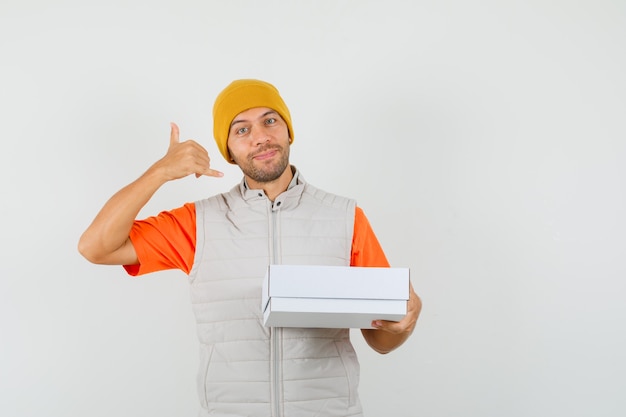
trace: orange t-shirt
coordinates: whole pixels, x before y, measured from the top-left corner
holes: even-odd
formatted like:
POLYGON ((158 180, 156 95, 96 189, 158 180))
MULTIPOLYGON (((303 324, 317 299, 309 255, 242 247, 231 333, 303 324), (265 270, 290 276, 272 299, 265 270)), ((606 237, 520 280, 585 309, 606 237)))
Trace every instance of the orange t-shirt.
MULTIPOLYGON (((137 254, 139 263, 134 265, 123 266, 130 275, 135 276, 157 271, 171 269, 180 269, 188 274, 194 262, 196 238, 196 215, 194 203, 188 203, 183 206, 146 219, 135 221, 130 233, 130 238, 137 254)), ((387 259, 366 217, 361 208, 357 207, 355 213, 355 218, 351 257, 351 266, 368 267, 390 267, 387 259)))

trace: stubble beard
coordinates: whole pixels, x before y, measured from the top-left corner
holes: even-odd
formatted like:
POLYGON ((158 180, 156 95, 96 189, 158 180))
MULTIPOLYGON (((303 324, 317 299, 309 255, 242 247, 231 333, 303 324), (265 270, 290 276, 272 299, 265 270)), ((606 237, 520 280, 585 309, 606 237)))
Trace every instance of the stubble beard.
POLYGON ((268 183, 274 181, 280 177, 288 166, 289 164, 289 147, 284 148, 278 144, 261 148, 255 153, 247 157, 245 161, 240 161, 233 157, 235 162, 246 176, 259 183, 268 183), (265 152, 272 149, 279 151, 280 158, 274 162, 256 161, 254 160, 254 156, 260 153, 265 152))

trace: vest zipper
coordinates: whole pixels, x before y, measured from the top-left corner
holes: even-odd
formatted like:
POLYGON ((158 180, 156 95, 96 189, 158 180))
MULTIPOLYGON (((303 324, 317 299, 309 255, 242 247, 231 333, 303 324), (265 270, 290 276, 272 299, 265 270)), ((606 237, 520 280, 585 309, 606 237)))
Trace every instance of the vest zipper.
MULTIPOLYGON (((282 336, 282 329, 277 327, 271 327, 271 349, 273 367, 272 368, 272 376, 273 381, 272 388, 273 395, 270 396, 273 403, 272 415, 275 417, 282 417, 281 409, 282 395, 280 387, 280 340, 282 336)), ((270 220, 270 233, 271 233, 269 245, 270 245, 271 260, 272 264, 278 264, 277 247, 278 249, 277 239, 278 239, 276 215, 273 209, 273 202, 269 202, 270 220)))

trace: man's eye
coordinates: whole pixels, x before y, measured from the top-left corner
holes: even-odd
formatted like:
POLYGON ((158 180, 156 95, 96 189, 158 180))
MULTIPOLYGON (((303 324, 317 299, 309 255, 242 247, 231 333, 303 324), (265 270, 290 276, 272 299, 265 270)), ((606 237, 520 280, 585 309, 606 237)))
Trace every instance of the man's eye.
POLYGON ((276 121, 276 119, 274 118, 269 118, 266 120, 266 124, 274 124, 276 121))
POLYGON ((243 127, 237 130, 237 134, 240 135, 245 134, 248 130, 248 128, 247 127, 243 127))

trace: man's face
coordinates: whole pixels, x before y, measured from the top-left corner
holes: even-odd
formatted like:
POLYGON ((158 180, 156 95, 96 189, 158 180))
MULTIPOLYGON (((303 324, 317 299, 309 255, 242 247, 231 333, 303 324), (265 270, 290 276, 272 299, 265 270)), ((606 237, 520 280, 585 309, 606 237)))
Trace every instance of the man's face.
POLYGON ((264 183, 273 181, 280 177, 289 164, 289 134, 287 124, 276 111, 265 107, 259 107, 246 110, 235 116, 230 128, 227 144, 231 156, 246 176, 259 183, 264 183))

